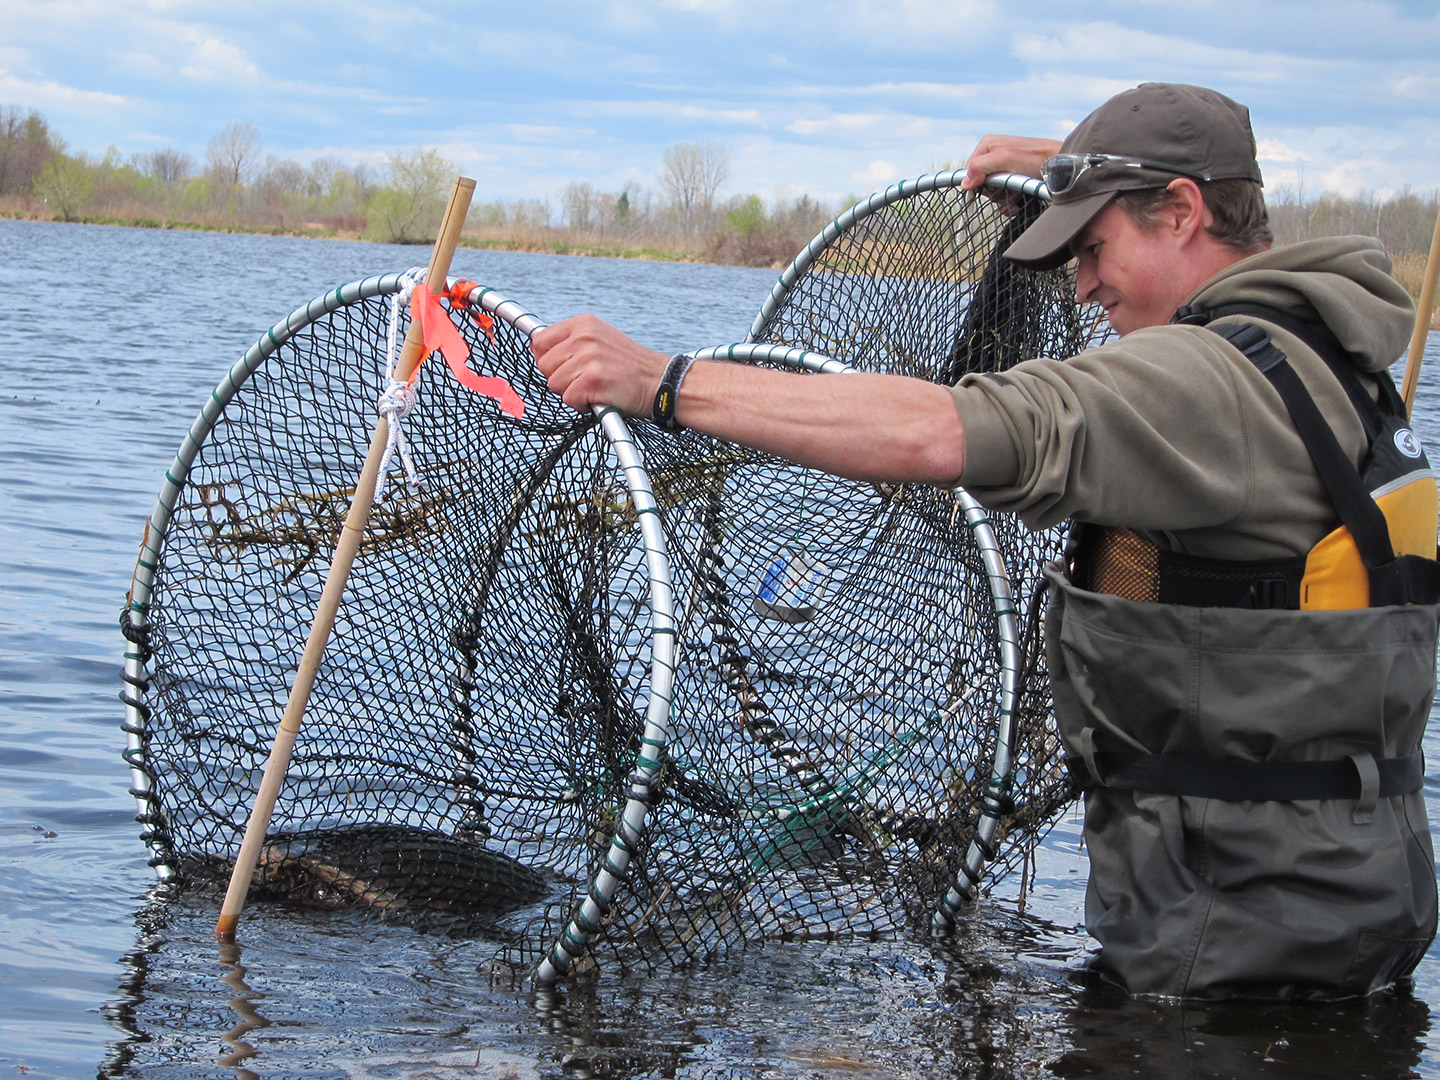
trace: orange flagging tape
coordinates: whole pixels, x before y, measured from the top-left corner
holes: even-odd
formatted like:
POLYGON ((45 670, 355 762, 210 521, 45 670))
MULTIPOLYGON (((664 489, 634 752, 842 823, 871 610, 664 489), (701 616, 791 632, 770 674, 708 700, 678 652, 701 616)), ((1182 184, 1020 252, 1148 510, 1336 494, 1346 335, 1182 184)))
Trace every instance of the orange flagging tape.
POLYGON ((475 322, 486 334, 492 345, 495 339, 493 318, 487 312, 470 310, 468 299, 470 293, 479 286, 474 282, 459 278, 443 295, 455 309, 466 308, 475 322))
MULTIPOLYGON (((455 378, 466 388, 496 401, 502 412, 517 419, 522 418, 526 406, 504 378, 478 375, 466 365, 471 351, 440 303, 440 297, 432 294, 425 283, 415 285, 411 298, 412 318, 419 318, 426 352, 440 351, 455 378)), ((481 325, 489 334, 494 326, 485 328, 483 321, 481 325)))

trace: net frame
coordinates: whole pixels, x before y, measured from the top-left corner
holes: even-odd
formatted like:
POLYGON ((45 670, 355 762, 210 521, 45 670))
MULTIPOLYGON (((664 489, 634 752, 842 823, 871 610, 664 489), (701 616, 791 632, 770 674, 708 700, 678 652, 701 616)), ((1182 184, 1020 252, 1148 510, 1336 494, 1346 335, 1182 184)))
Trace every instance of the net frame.
MULTIPOLYGON (((616 409, 596 406, 593 411, 623 473, 640 534, 650 606, 650 684, 645 721, 627 795, 608 854, 590 884, 586 898, 536 975, 542 983, 557 980, 593 941, 644 832, 650 804, 649 795, 668 743, 676 648, 675 596, 656 502, 639 448, 624 417, 616 409)), ((149 709, 143 697, 149 684, 144 643, 149 602, 171 517, 200 449, 223 417, 226 407, 257 370, 299 332, 341 307, 399 292, 416 270, 367 278, 337 287, 297 309, 266 332, 223 377, 188 430, 169 468, 146 527, 121 622, 127 645, 123 672, 126 746, 122 756, 131 769, 131 790, 138 807, 137 820, 148 826, 157 824, 163 812, 157 807, 145 754, 149 709)), ((489 286, 476 286, 466 295, 466 303, 512 326, 528 339, 545 323, 489 286)), ((174 876, 174 853, 166 848, 161 833, 149 827, 141 836, 151 851, 150 863, 162 882, 174 876)))
MULTIPOLYGON (((1006 814, 1013 808, 1012 798, 1015 779, 1015 742, 1017 730, 1017 702, 1024 659, 1019 620, 1008 567, 989 514, 962 485, 951 489, 963 510, 963 519, 980 553, 991 592, 997 636, 997 660, 1001 676, 996 710, 996 738, 977 823, 951 886, 939 900, 931 920, 937 930, 952 925, 966 904, 975 900, 986 864, 996 850, 996 839, 1006 814)), ((804 349, 750 341, 697 351, 694 358, 744 362, 765 361, 816 373, 847 374, 859 370, 836 359, 804 349)), ((801 270, 784 285, 787 293, 801 270)))
MULTIPOLYGON (((782 271, 770 294, 759 309, 745 340, 749 343, 763 343, 773 335, 778 317, 800 283, 815 267, 818 260, 832 249, 840 238, 852 232, 858 224, 886 209, 930 192, 960 191, 966 171, 961 169, 926 174, 914 179, 900 181, 858 202, 843 212, 816 234, 782 271)), ((1049 192, 1042 180, 1016 174, 1000 173, 987 177, 982 187, 992 192, 1006 192, 1050 202, 1049 192)), ((866 273, 867 267, 857 264, 851 272, 858 275, 866 273)))

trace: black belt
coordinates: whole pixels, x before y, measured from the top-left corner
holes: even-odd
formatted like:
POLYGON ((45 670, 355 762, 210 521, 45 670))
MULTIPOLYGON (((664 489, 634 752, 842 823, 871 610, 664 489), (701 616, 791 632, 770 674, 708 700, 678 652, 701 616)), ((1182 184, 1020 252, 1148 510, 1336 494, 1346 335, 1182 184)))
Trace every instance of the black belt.
POLYGON ((1362 752, 1338 760, 1254 762, 1123 752, 1095 752, 1092 767, 1082 755, 1065 759, 1070 773, 1082 789, 1101 787, 1150 793, 1219 799, 1226 801, 1294 801, 1318 799, 1358 799, 1357 818, 1368 815, 1378 799, 1418 792, 1424 784, 1424 760, 1419 752, 1404 757, 1378 758, 1362 752))

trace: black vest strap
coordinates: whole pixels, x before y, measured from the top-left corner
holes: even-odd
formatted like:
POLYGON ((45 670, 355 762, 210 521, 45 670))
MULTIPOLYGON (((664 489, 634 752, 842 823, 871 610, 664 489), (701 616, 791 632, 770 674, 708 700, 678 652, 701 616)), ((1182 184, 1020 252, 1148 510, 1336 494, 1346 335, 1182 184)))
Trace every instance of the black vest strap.
POLYGON ((1284 329, 1307 344, 1325 363, 1349 397, 1370 442, 1377 436, 1385 415, 1406 415, 1404 402, 1387 371, 1371 375, 1378 392, 1379 402, 1367 392, 1350 355, 1331 330, 1324 323, 1307 321, 1276 308, 1257 303, 1237 302, 1209 308, 1197 304, 1181 308, 1174 319, 1179 323, 1204 326, 1217 319, 1240 315, 1254 317, 1284 329))
POLYGON ((1342 522, 1347 526, 1367 567, 1374 569, 1393 562, 1395 557, 1385 516, 1363 485, 1358 470, 1346 454, 1306 388, 1282 351, 1272 343, 1268 333, 1253 323, 1208 326, 1247 356, 1271 382, 1284 402, 1342 522))

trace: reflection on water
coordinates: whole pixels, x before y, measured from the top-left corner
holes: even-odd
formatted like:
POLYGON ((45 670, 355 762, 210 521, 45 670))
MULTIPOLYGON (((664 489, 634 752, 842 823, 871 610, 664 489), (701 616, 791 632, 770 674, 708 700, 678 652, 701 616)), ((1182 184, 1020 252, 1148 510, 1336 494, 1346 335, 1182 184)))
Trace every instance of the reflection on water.
POLYGON ((221 980, 236 993, 226 1002, 239 1016, 239 1022, 221 1036, 223 1042, 233 1048, 219 1058, 218 1064, 235 1068, 237 1076, 245 1080, 257 1080, 258 1074, 239 1066, 248 1059, 257 1056, 258 1050, 244 1038, 251 1031, 270 1027, 270 1021, 261 1016, 256 1005, 265 996, 251 989, 245 982, 246 969, 240 962, 241 948, 233 943, 221 943, 219 947, 220 960, 226 971, 221 980))
POLYGON ((1308 1008, 1237 1003, 1207 1006, 1137 1002, 1100 987, 1085 992, 1059 1016, 1071 1047, 1047 1065, 1055 1076, 1140 1076, 1160 1080, 1201 1077, 1249 1077, 1280 1071, 1287 1077, 1392 1079, 1417 1075, 1430 1020, 1428 1007, 1406 992, 1392 992, 1349 1004, 1308 1008))
POLYGON ((894 1078, 1052 1076, 1060 1077, 1243 1078, 1260 1076, 1386 1078, 1421 1076, 1430 1008, 1406 991, 1333 1006, 1197 1005, 1130 1000, 1083 973, 1083 935, 993 901, 979 910, 948 941, 777 944, 690 971, 613 972, 542 991, 488 961, 486 942, 441 937, 334 914, 306 913, 260 903, 247 910, 246 945, 216 947, 210 897, 149 905, 141 914, 142 944, 128 956, 122 996, 108 1012, 124 1033, 99 1073, 108 1078, 194 1074, 201 1068, 242 1078, 275 1076, 576 1077, 823 1077, 894 1078))

